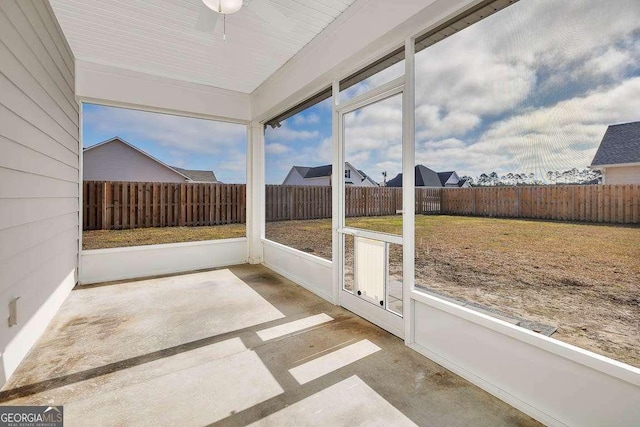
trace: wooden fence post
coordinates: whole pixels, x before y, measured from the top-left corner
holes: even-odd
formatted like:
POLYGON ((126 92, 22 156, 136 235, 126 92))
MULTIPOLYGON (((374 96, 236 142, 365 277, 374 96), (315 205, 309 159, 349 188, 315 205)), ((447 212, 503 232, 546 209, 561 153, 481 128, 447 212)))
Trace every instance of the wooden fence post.
POLYGON ((107 193, 107 189, 110 188, 110 182, 104 182, 103 184, 102 199, 102 227, 100 227, 104 230, 108 230, 109 229, 108 224, 108 211, 107 204, 108 200, 107 193))

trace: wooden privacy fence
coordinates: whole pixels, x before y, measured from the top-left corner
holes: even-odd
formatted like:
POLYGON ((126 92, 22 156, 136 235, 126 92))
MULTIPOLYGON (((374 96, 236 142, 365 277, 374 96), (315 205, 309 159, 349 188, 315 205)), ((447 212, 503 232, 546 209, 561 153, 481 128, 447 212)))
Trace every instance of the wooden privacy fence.
MULTIPOLYGON (((267 185, 265 191, 265 205, 266 221, 299 220, 310 219, 331 218, 332 212, 332 198, 331 187, 323 186, 295 186, 267 185)), ((350 217, 394 215, 400 212, 402 208, 402 188, 384 187, 345 187, 345 216, 350 217)), ((441 190, 436 188, 416 188, 416 214, 440 213, 441 190)))
POLYGON ((246 219, 246 185, 234 184, 186 183, 105 182, 100 181, 84 181, 83 186, 83 230, 103 230, 154 227, 189 226, 199 226, 238 223, 244 223, 246 219))
MULTIPOLYGON (((523 218, 612 223, 640 223, 640 185, 567 185, 561 186, 485 187, 440 189, 436 188, 415 188, 416 214, 439 214, 523 218)), ((84 181, 83 230, 184 226, 193 226, 244 223, 246 219, 246 188, 244 184, 210 184, 115 182, 84 181)), ((265 189, 265 205, 266 221, 298 220, 332 218, 332 189, 327 186, 293 186, 267 185, 265 189)), ((345 211, 347 217, 396 215, 402 208, 402 189, 387 187, 346 187, 345 192, 345 211)))
POLYGON ((442 205, 441 214, 502 217, 613 223, 640 223, 640 185, 555 185, 551 186, 491 187, 480 187, 442 190, 442 205))

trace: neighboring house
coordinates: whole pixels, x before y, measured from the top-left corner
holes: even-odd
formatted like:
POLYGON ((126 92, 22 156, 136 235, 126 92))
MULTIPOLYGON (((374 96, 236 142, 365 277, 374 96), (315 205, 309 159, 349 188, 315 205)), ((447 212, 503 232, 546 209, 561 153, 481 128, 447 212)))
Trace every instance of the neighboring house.
MULTIPOLYGON (((461 180, 455 171, 443 172, 438 173, 433 170, 422 165, 417 165, 415 168, 415 187, 422 187, 436 188, 449 187, 453 188, 462 187, 470 187, 469 183, 465 180, 461 180)), ((402 187, 402 172, 395 177, 387 182, 387 187, 402 187)))
POLYGON ((212 171, 189 170, 170 166, 162 162, 118 137, 115 137, 87 148, 83 149, 83 181, 119 181, 142 182, 209 182, 214 183, 218 182, 212 171))
POLYGON ((640 122, 631 122, 622 124, 610 125, 605 133, 590 168, 602 170, 603 184, 640 184, 640 122))
MULTIPOLYGON (((321 186, 331 186, 332 165, 323 165, 318 167, 293 166, 281 185, 321 186)), ((345 162, 345 167, 344 176, 346 185, 361 186, 366 186, 370 187, 379 185, 374 181, 365 173, 361 170, 357 169, 348 162, 345 162)))
POLYGON ((193 182, 204 183, 208 182, 213 183, 219 183, 213 171, 199 170, 191 170, 175 167, 175 166, 170 167, 185 176, 190 180, 187 182, 193 182))
POLYGON ((447 172, 438 172, 437 174, 443 187, 460 188, 466 188, 470 187, 469 181, 461 179, 455 171, 449 171, 447 172))

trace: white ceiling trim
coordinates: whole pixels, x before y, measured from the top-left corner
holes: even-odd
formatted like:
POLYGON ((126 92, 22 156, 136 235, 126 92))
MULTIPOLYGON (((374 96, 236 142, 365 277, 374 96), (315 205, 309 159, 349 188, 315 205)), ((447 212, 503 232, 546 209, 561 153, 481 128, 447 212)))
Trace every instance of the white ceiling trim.
POLYGON ((250 121, 251 116, 250 95, 243 93, 210 86, 122 69, 106 65, 76 60, 76 96, 79 101, 156 112, 245 124, 250 121))

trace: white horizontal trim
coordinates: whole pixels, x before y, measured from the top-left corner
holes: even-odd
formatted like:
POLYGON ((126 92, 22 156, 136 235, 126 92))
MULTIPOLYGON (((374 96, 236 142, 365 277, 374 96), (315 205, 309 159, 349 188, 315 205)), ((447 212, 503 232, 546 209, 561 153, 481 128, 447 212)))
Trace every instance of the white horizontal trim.
POLYGON ((87 284, 146 277, 243 264, 247 262, 247 239, 243 238, 212 241, 176 243, 171 244, 140 246, 125 248, 99 249, 81 252, 81 267, 80 284, 87 284))
POLYGON ((404 318, 383 308, 341 289, 339 296, 340 300, 340 305, 348 310, 369 321, 396 336, 404 339, 404 318))
POLYGON ((248 125, 252 122, 250 120, 236 119, 187 111, 167 108, 162 108, 149 105, 139 104, 134 104, 126 102, 116 101, 100 98, 96 98, 84 96, 76 96, 78 103, 86 103, 105 106, 148 112, 178 116, 182 117, 202 119, 237 124, 248 125))
POLYGON ((414 290, 410 293, 411 299, 469 321, 533 346, 565 358, 637 386, 640 386, 640 369, 601 355, 592 352, 522 328, 496 318, 418 291, 414 290))
POLYGON ((250 123, 251 110, 250 96, 244 93, 153 75, 85 61, 76 61, 76 97, 78 101, 154 112, 242 124, 250 123))
POLYGON ((246 242, 248 238, 242 237, 238 238, 212 240, 194 241, 162 244, 148 245, 135 246, 111 248, 86 250, 82 250, 82 255, 94 255, 116 253, 142 251, 152 249, 164 249, 203 246, 207 246, 218 245, 227 243, 246 242))
POLYGON ((360 229, 345 227, 337 230, 339 233, 347 235, 352 235, 357 237, 361 237, 385 242, 389 243, 403 245, 403 237, 401 236, 391 234, 360 229))
POLYGON ((296 256, 303 258, 309 261, 320 265, 328 268, 332 268, 332 261, 319 257, 279 243, 266 239, 262 239, 262 243, 268 246, 272 246, 296 256))
POLYGON ((332 269, 332 263, 321 258, 302 252, 272 241, 262 239, 263 249, 263 265, 327 301, 334 303, 330 280, 332 269), (323 270, 327 277, 322 279, 323 270), (292 269, 287 267, 292 265, 292 269), (329 283, 325 282, 327 279, 329 283))
POLYGON ((404 90, 405 77, 401 76, 385 84, 370 90, 347 101, 338 104, 337 111, 341 114, 345 114, 371 104, 384 100, 400 93, 404 90))
POLYGON ((313 286, 305 280, 304 280, 297 276, 291 274, 286 270, 268 262, 267 260, 261 264, 269 269, 302 287, 316 295, 332 303, 332 296, 330 293, 326 293, 313 286))

